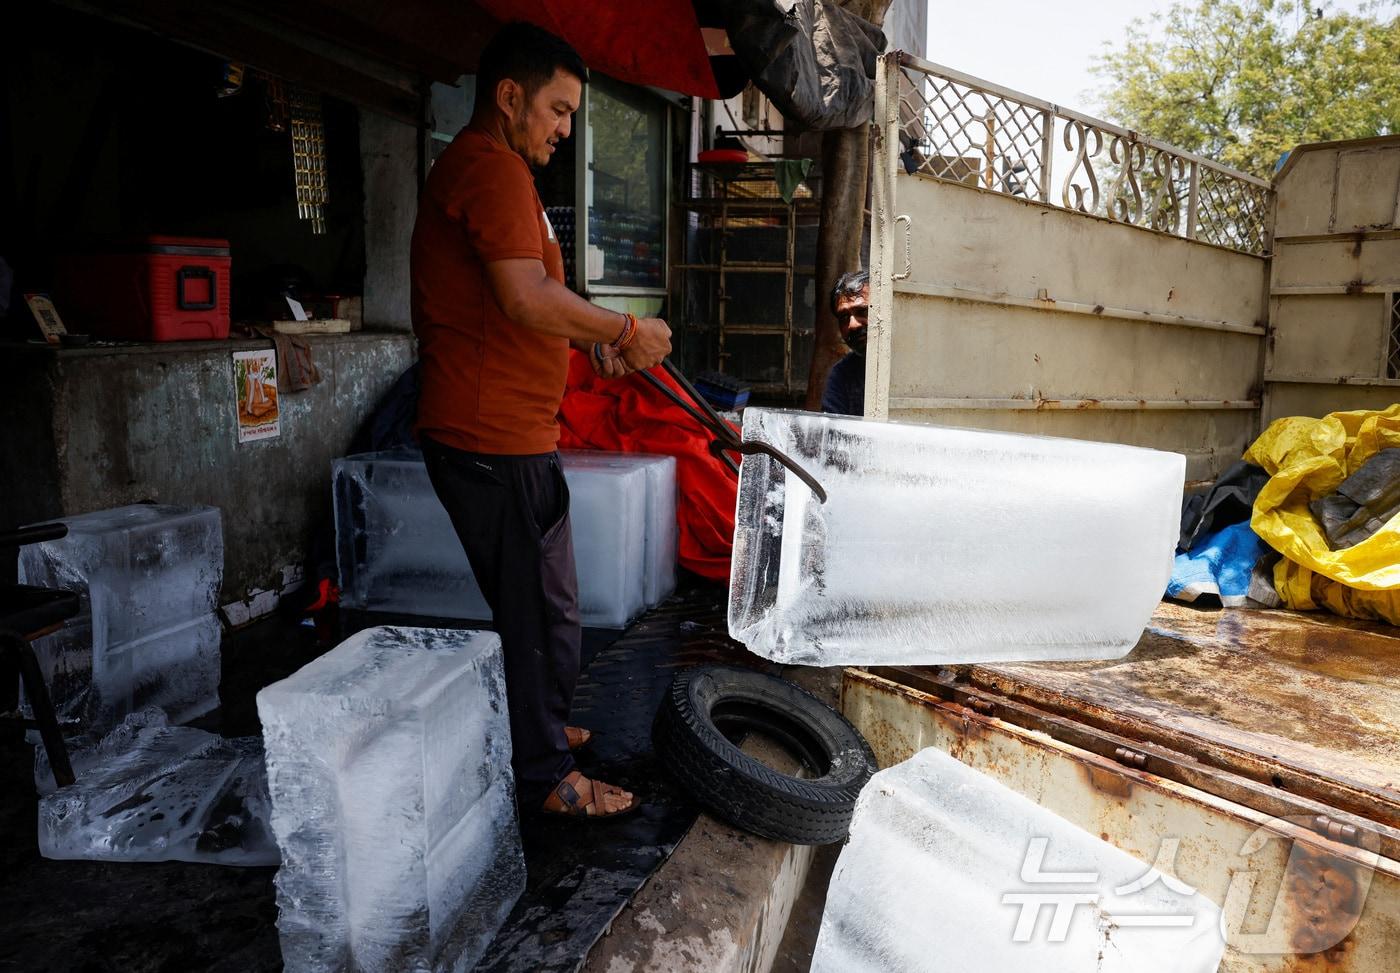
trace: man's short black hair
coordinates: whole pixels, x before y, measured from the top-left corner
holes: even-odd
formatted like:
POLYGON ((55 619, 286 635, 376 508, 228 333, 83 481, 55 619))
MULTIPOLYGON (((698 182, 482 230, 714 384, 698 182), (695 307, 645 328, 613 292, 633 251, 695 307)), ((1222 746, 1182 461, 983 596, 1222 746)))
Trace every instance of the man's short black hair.
POLYGON ((849 271, 838 278, 830 294, 830 307, 833 314, 835 314, 838 300, 843 297, 858 297, 869 284, 869 272, 865 269, 859 269, 854 271, 849 271))
POLYGON ((494 100, 494 93, 500 81, 510 79, 521 84, 528 97, 551 80, 560 68, 587 84, 588 74, 584 61, 569 43, 542 28, 526 22, 516 21, 506 25, 488 42, 479 59, 476 90, 479 96, 494 100))

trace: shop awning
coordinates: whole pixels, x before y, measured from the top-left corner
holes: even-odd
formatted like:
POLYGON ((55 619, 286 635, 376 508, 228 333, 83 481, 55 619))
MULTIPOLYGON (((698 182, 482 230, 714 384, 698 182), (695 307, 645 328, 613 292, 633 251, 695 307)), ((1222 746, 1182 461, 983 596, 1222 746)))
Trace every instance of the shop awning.
POLYGON ((480 6, 501 21, 525 20, 551 31, 573 45, 590 69, 628 83, 652 86, 703 98, 732 97, 740 89, 721 90, 691 0, 478 0, 480 6))
POLYGON ((474 72, 482 47, 504 21, 529 20, 571 41, 590 68, 622 81, 707 98, 734 96, 748 81, 733 53, 710 58, 692 0, 400 0, 392 5, 370 0, 219 0, 193 5, 171 0, 93 0, 91 8, 117 20, 137 24, 216 54, 253 65, 413 123, 419 118, 422 79, 452 83, 461 75, 474 72))

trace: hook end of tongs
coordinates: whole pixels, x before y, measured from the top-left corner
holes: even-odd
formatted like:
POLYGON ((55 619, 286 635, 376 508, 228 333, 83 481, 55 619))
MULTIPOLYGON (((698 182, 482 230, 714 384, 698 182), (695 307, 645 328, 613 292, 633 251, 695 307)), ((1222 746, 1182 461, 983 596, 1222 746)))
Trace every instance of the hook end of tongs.
POLYGON ((767 443, 740 440, 735 447, 716 442, 713 448, 724 449, 732 449, 744 455, 762 454, 768 456, 776 461, 805 484, 821 504, 827 501, 827 493, 818 480, 803 467, 782 451, 767 443))
POLYGON ((647 381, 695 418, 713 437, 709 447, 712 454, 722 459, 737 475, 738 467, 725 454, 730 451, 743 455, 764 454, 779 462, 783 467, 801 480, 822 503, 826 502, 827 494, 823 487, 808 471, 776 447, 766 443, 745 441, 729 424, 722 419, 672 362, 663 358, 662 366, 699 408, 703 414, 682 401, 674 392, 645 370, 641 373, 647 381))

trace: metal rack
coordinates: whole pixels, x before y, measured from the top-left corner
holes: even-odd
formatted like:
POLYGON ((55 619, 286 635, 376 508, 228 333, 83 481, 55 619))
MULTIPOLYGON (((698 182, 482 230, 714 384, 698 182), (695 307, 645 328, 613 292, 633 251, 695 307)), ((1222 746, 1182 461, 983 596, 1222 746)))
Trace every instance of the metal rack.
POLYGON ((679 209, 683 217, 679 261, 671 266, 673 316, 685 334, 687 367, 692 370, 714 369, 750 382, 756 393, 788 397, 804 392, 811 352, 815 305, 815 248, 818 217, 818 179, 810 173, 789 204, 778 194, 774 162, 752 162, 740 164, 693 164, 688 167, 679 209))

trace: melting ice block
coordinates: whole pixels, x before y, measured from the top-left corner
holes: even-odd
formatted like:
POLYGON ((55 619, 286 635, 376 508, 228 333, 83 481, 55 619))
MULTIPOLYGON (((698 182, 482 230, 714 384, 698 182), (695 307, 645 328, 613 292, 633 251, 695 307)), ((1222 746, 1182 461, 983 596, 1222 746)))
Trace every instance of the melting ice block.
MULTIPOLYGON (((419 450, 401 449, 338 459, 333 469, 338 562, 344 603, 347 607, 449 618, 490 619, 491 615, 449 518, 433 490, 419 450)), ((623 627, 645 607, 659 602, 674 589, 676 552, 675 458, 580 452, 561 453, 561 461, 571 494, 571 517, 583 624, 601 627, 623 627)))
POLYGON ((271 810, 261 741, 257 737, 228 739, 190 727, 170 726, 164 711, 151 706, 131 714, 97 743, 80 738, 69 741, 70 757, 78 781, 56 791, 42 747, 37 750, 35 779, 43 796, 38 807, 40 853, 51 859, 88 859, 114 861, 184 861, 236 865, 274 865, 279 855, 268 824, 271 810))
POLYGON ((648 481, 644 469, 636 465, 563 468, 570 492, 571 518, 578 583, 580 616, 585 625, 620 629, 645 608, 645 540, 648 481))
POLYGON ((523 890, 525 874, 515 811, 510 741, 500 643, 495 633, 385 627, 365 630, 258 695, 273 806, 272 827, 283 856, 277 883, 282 954, 288 971, 468 970, 474 965, 523 890))
POLYGON ((1025 970, 1043 973, 1209 973, 1218 967, 1224 950, 1218 906, 1173 876, 1167 876, 934 747, 872 777, 858 799, 849 839, 834 868, 812 963, 812 973, 882 973, 886 971, 1025 970))
POLYGON ((448 618, 489 619, 493 616, 477 584, 449 516, 435 494, 419 449, 407 448, 337 459, 333 467, 337 554, 343 605, 353 608, 448 618))
POLYGON ((92 731, 116 726, 125 715, 150 704, 162 707, 176 723, 195 718, 218 706, 221 625, 215 612, 222 577, 223 545, 219 510, 203 506, 133 505, 63 519, 70 530, 66 538, 20 548, 20 578, 23 583, 77 591, 81 610, 61 631, 33 643, 60 718, 75 719, 92 731))
POLYGON ((654 607, 675 591, 678 548, 677 504, 677 463, 675 457, 644 454, 578 450, 561 452, 561 461, 571 487, 585 471, 612 468, 624 469, 641 468, 646 476, 645 518, 643 524, 643 601, 646 607, 654 607))
POLYGON ((1184 482, 1184 457, 1178 454, 1102 443, 751 408, 744 413, 744 439, 775 445, 811 473, 829 495, 825 504, 775 460, 760 454, 745 456, 739 488, 728 616, 730 634, 760 655, 779 662, 822 665, 938 664, 983 661, 1102 659, 1120 657, 1134 646, 1169 580, 1184 482))
POLYGON ((679 538, 677 514, 678 501, 677 484, 677 461, 673 456, 646 457, 650 460, 646 467, 648 487, 647 512, 646 555, 644 590, 645 601, 648 607, 654 607, 673 593, 676 587, 679 538))

